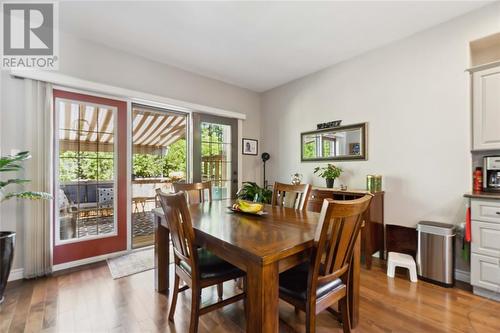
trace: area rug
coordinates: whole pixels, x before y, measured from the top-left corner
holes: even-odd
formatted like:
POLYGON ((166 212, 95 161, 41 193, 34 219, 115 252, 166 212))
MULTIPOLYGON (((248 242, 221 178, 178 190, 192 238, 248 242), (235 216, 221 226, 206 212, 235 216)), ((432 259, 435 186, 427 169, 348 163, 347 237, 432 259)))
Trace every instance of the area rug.
POLYGON ((113 279, 116 279, 131 275, 152 269, 154 268, 154 252, 152 248, 133 252, 132 253, 117 257, 106 260, 111 273, 113 279))
MULTIPOLYGON (((154 248, 150 248, 142 250, 106 260, 111 273, 113 279, 117 279, 123 277, 149 270, 154 268, 154 248)), ((172 244, 170 244, 169 249, 170 253, 170 257, 169 264, 174 263, 174 258, 172 244)))

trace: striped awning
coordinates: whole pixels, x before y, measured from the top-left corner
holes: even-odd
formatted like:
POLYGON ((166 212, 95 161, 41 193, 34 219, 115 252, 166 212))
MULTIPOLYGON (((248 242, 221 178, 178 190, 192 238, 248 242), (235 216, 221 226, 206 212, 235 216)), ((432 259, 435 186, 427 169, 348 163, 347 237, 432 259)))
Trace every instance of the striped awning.
POLYGON ((138 107, 133 107, 133 114, 132 133, 133 137, 134 149, 155 149, 167 147, 174 143, 180 139, 185 137, 186 133, 186 116, 175 113, 169 113, 158 111, 154 111, 138 107))
MULTIPOLYGON (((95 151, 108 152, 114 150, 114 138, 116 122, 115 114, 116 110, 109 107, 83 103, 76 101, 58 100, 57 105, 59 128, 59 143, 60 151, 95 151)), ((132 113, 132 140, 134 153, 145 153, 162 154, 166 148, 186 135, 186 116, 177 113, 152 109, 140 106, 133 106, 132 113)))

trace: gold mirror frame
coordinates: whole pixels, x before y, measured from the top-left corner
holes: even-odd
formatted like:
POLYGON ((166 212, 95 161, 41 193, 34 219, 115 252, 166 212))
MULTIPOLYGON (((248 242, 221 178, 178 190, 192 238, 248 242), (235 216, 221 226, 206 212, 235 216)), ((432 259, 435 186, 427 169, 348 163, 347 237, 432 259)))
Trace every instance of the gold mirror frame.
POLYGON ((357 124, 342 126, 331 128, 312 131, 305 132, 301 133, 301 162, 318 161, 338 161, 361 160, 367 160, 367 123, 360 123, 357 124), (304 148, 305 146, 304 141, 306 136, 331 133, 345 132, 355 130, 360 129, 360 141, 359 154, 351 155, 341 155, 333 156, 317 157, 313 157, 309 158, 304 156, 304 148))

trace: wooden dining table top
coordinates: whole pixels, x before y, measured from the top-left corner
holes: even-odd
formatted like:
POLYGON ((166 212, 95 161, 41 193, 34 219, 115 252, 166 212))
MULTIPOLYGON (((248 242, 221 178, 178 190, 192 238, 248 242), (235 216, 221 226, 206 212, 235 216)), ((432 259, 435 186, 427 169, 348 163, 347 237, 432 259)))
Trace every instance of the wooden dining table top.
MULTIPOLYGON (((200 203, 189 207, 196 238, 199 242, 216 242, 229 250, 237 250, 248 259, 258 261, 264 264, 277 261, 286 256, 301 252, 312 247, 316 227, 319 217, 319 213, 307 211, 299 211, 294 209, 265 205, 263 210, 267 213, 263 215, 256 215, 234 212, 229 209, 235 201, 231 199, 200 203)), ((155 214, 164 215, 161 209, 155 209, 155 214)))

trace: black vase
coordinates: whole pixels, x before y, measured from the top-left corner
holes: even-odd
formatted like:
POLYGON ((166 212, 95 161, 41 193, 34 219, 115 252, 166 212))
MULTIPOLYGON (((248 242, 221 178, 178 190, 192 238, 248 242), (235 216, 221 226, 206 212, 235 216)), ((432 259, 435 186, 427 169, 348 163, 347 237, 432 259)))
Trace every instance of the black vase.
POLYGON ((0 305, 4 299, 4 293, 7 283, 13 261, 15 241, 15 232, 0 232, 0 305))
POLYGON ((326 187, 328 188, 332 188, 334 187, 334 183, 335 179, 326 179, 326 187))

